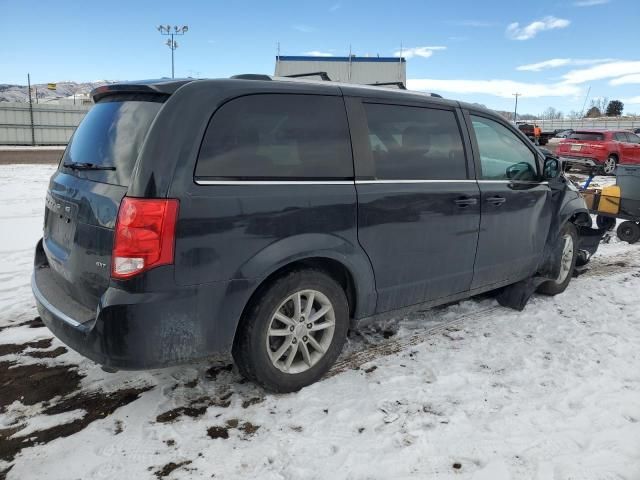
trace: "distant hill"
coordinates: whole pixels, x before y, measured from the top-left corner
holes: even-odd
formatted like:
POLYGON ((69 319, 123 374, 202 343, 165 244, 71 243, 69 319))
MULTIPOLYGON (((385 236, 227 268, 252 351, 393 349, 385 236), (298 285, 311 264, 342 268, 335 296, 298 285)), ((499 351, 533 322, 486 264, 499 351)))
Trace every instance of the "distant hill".
MULTIPOLYGON (((96 87, 110 83, 114 83, 113 81, 101 80, 100 81, 79 83, 70 81, 62 81, 56 83, 56 90, 47 90, 47 84, 38 84, 32 85, 32 98, 35 103, 35 91, 37 90, 38 101, 41 102, 55 98, 68 97, 78 94, 87 94, 96 87)), ((0 84, 0 102, 28 102, 28 87, 25 85, 0 84)))

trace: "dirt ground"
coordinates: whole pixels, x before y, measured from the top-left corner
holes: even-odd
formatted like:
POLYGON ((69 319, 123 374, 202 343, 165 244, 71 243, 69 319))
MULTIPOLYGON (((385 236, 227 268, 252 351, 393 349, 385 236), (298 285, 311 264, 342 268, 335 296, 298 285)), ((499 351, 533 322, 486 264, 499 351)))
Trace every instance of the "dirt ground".
POLYGON ((0 165, 19 164, 54 164, 58 163, 64 151, 64 146, 38 147, 14 147, 0 146, 0 165))

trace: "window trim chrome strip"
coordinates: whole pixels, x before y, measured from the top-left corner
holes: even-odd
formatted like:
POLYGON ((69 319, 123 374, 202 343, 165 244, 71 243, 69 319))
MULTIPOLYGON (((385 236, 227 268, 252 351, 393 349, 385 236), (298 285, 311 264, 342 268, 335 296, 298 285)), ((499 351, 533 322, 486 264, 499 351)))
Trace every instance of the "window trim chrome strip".
POLYGON ((410 184, 443 183, 476 183, 476 180, 467 179, 451 180, 406 180, 399 179, 395 180, 356 180, 356 184, 410 184))
POLYGON ((536 181, 514 180, 486 180, 482 179, 484 180, 477 180, 478 183, 488 183, 511 184, 520 184, 543 185, 547 185, 550 183, 547 181, 539 181, 541 182, 536 181))
POLYGON ((253 180, 205 180, 195 179, 195 183, 199 185, 353 185, 355 180, 338 181, 324 180, 297 181, 299 180, 267 180, 263 181, 253 180))
POLYGON ((347 185, 386 184, 420 184, 443 183, 481 183, 485 184, 489 183, 500 184, 515 184, 548 185, 548 181, 539 182, 533 181, 511 180, 483 180, 467 179, 445 180, 424 180, 416 179, 408 180, 404 179, 384 180, 348 180, 344 181, 318 180, 310 180, 306 181, 294 180, 209 180, 195 179, 195 183, 199 185, 218 185, 222 186, 241 185, 347 185))

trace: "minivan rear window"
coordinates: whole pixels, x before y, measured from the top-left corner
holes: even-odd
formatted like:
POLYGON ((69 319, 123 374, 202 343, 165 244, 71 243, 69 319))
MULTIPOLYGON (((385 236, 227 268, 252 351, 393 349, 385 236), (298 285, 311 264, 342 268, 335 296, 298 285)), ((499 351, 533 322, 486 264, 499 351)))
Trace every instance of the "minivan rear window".
POLYGON ((63 156, 60 168, 69 174, 99 182, 124 186, 128 186, 133 169, 145 138, 150 126, 157 114, 165 97, 137 96, 124 97, 120 95, 112 98, 107 97, 96 104, 87 114, 74 133, 63 156), (76 169, 64 165, 74 165, 91 164, 97 167, 113 167, 116 169, 76 169))
POLYGON ((604 141, 604 134, 595 132, 575 132, 570 134, 568 138, 570 139, 586 141, 604 141))
POLYGON ((300 179, 341 180, 353 178, 353 166, 349 133, 344 104, 341 97, 313 95, 273 94, 259 94, 237 98, 221 106, 211 120, 204 137, 195 172, 197 178, 231 180, 293 180, 300 179))

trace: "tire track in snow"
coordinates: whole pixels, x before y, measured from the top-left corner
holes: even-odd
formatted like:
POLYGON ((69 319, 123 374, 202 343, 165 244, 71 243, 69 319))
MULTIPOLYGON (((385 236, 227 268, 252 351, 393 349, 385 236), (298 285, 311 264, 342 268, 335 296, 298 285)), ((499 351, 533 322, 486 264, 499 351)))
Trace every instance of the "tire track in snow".
POLYGON ((590 278, 595 277, 607 278, 621 273, 638 272, 640 271, 640 264, 636 263, 628 263, 628 255, 618 255, 611 257, 607 257, 607 262, 598 263, 593 265, 593 267, 584 272, 580 277, 590 278))
MULTIPOLYGON (((500 310, 507 310, 499 305, 489 307, 485 307, 462 314, 451 320, 442 322, 432 327, 421 330, 403 338, 386 341, 373 345, 365 345, 363 349, 356 351, 337 361, 324 378, 328 378, 352 369, 356 369, 376 359, 398 353, 410 347, 424 343, 437 334, 441 333, 452 327, 460 325, 471 318, 476 319, 485 318, 500 310)), ((585 271, 580 277, 589 278, 607 278, 621 273, 640 272, 640 264, 634 263, 629 263, 629 254, 627 253, 603 257, 598 261, 588 264, 593 267, 585 271)))
POLYGON ((360 368, 363 365, 379 358, 400 352, 410 347, 424 343, 437 334, 443 332, 452 327, 459 325, 472 318, 475 320, 485 318, 497 311, 506 309, 498 305, 482 308, 465 313, 449 321, 445 321, 434 326, 414 333, 404 338, 386 341, 375 345, 365 345, 364 349, 356 351, 344 358, 337 361, 325 377, 326 378, 342 373, 348 370, 360 368))

